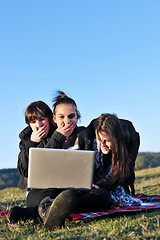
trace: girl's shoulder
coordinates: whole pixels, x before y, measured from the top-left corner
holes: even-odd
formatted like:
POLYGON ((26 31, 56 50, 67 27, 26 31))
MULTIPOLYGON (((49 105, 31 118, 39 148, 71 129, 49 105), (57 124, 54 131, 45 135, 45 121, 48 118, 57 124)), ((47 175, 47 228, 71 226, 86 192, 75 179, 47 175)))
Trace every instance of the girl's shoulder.
POLYGON ((86 128, 88 127, 82 126, 78 126, 77 129, 77 134, 89 134, 89 136, 91 132, 90 129, 86 128))
POLYGON ((27 139, 29 136, 30 138, 30 136, 32 132, 32 130, 30 126, 28 126, 20 132, 19 137, 22 141, 22 139, 27 139))
POLYGON ((79 146, 81 150, 89 150, 93 149, 93 141, 91 133, 89 129, 83 126, 79 127, 77 127, 77 135, 79 143, 79 146))

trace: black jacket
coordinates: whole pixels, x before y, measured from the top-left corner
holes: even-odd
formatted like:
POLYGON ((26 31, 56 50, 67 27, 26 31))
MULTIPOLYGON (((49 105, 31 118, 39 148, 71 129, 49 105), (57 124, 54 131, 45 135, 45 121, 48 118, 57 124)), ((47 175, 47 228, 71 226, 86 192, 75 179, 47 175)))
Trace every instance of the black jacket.
POLYGON ((18 186, 19 188, 24 189, 27 187, 28 169, 29 150, 30 147, 42 147, 47 144, 47 143, 51 137, 55 129, 52 127, 50 127, 49 135, 40 142, 39 143, 31 141, 30 139, 32 132, 32 130, 30 126, 27 126, 19 135, 20 141, 19 145, 20 151, 18 157, 17 168, 20 174, 20 180, 18 186))
POLYGON ((30 138, 32 131, 31 127, 27 127, 21 132, 19 136, 21 140, 19 145, 20 149, 20 152, 18 156, 18 160, 17 167, 20 174, 21 175, 19 184, 18 185, 19 188, 23 189, 27 188, 28 169, 29 155, 29 148, 31 147, 46 148, 55 148, 59 149, 68 148, 72 146, 77 142, 79 146, 80 150, 91 150, 92 148, 92 140, 90 130, 84 127, 76 127, 73 133, 72 132, 71 141, 66 142, 65 144, 66 138, 66 137, 60 133, 56 131, 54 130, 56 129, 51 129, 47 137, 42 140, 41 142, 37 143, 31 141, 30 138))

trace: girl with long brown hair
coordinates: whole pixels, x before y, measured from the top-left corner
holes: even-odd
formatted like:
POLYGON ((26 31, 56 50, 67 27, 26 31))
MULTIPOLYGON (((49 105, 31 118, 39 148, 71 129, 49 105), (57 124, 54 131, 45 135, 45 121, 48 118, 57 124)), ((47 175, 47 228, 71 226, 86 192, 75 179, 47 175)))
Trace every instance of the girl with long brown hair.
POLYGON ((140 201, 138 201, 125 192, 122 186, 127 179, 129 179, 131 173, 129 168, 130 164, 130 160, 128 152, 126 146, 125 142, 124 133, 118 118, 115 114, 102 114, 98 119, 98 124, 96 128, 96 135, 95 150, 96 152, 96 147, 98 151, 95 166, 95 175, 94 184, 95 188, 104 188, 110 191, 112 200, 114 204, 130 205, 135 204, 140 204, 140 201), (96 145, 97 142, 97 146, 96 145))

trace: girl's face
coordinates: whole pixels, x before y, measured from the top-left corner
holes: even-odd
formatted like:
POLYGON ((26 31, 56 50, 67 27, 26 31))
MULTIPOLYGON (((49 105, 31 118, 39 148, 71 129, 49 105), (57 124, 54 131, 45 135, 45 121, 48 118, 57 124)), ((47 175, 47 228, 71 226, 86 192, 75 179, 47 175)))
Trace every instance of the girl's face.
POLYGON ((110 150, 111 152, 111 143, 108 137, 104 132, 101 131, 97 134, 96 132, 96 138, 98 146, 101 150, 103 154, 108 154, 109 152, 110 150))
POLYGON ((44 126, 46 126, 46 135, 48 135, 50 126, 49 121, 50 120, 46 117, 40 116, 38 116, 38 118, 30 122, 29 124, 32 129, 33 132, 34 130, 34 132, 39 130, 44 126))
MULTIPOLYGON (((78 119, 77 115, 76 108, 74 105, 70 104, 61 104, 57 105, 57 106, 55 110, 55 113, 53 117, 54 122, 57 124, 57 127, 62 127, 66 126, 66 127, 73 123, 77 123, 78 119)), ((76 127, 76 124, 75 125, 76 127)))

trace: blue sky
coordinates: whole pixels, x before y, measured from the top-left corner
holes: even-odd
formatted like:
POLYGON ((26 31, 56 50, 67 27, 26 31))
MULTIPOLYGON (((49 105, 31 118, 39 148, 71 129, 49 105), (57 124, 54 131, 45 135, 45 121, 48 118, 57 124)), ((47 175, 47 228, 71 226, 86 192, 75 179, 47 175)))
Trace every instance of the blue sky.
POLYGON ((156 152, 160 151, 160 35, 160 0, 137 0, 133 1, 123 0, 99 0, 83 0, 79 1, 71 0, 63 0, 59 1, 51 0, 44 1, 38 0, 30 1, 6 0, 0 2, 0 82, 1 135, 0 142, 0 168, 16 168, 19 140, 19 132, 25 127, 24 114, 25 109, 30 102, 37 100, 44 100, 52 109, 52 100, 57 89, 64 91, 77 102, 78 108, 82 116, 80 125, 88 125, 91 120, 103 113, 116 113, 119 118, 127 119, 132 121, 136 129, 140 133, 141 141, 140 151, 149 151, 156 152))

